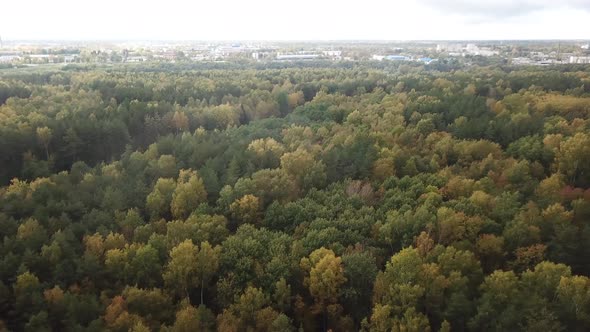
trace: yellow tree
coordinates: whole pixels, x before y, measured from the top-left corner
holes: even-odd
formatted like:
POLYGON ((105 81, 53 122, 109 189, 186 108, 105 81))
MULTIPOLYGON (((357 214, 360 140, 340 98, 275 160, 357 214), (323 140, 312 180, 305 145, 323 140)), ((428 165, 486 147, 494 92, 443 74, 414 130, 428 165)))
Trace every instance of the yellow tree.
POLYGON ((566 175, 573 185, 585 186, 590 184, 589 176, 590 174, 590 135, 583 133, 578 133, 566 141, 560 143, 560 150, 557 157, 558 165, 560 172, 566 175))
POLYGON ((192 240, 186 240, 170 250, 170 259, 163 274, 163 278, 168 287, 177 290, 179 294, 184 294, 188 299, 189 295, 188 290, 192 287, 198 284, 197 267, 197 260, 198 248, 193 244, 192 240))
POLYGON ((46 127, 40 127, 36 129, 37 137, 40 143, 44 146, 46 153, 47 160, 49 160, 49 145, 52 138, 52 131, 50 128, 46 127))
POLYGON ((189 129, 189 121, 187 116, 184 112, 176 111, 175 112, 173 116, 172 121, 176 130, 177 130, 177 133, 181 131, 185 131, 189 129))
POLYGON ((105 309, 105 314, 103 318, 109 330, 114 331, 128 331, 132 329, 136 324, 142 320, 138 315, 130 314, 127 310, 127 304, 122 296, 115 296, 112 300, 109 306, 105 309))
POLYGON ((208 331, 213 331, 215 318, 211 311, 203 306, 196 308, 187 303, 181 303, 181 307, 176 314, 176 318, 173 326, 167 331, 176 332, 208 331))
POLYGON ((561 302, 561 306, 565 311, 569 313, 571 318, 575 318, 579 322, 587 327, 590 327, 590 278, 583 276, 566 276, 561 278, 557 290, 557 299, 561 302))
POLYGON ((287 100, 288 100, 288 104, 291 109, 293 109, 298 106, 303 104, 305 102, 303 92, 301 91, 297 91, 299 92, 294 92, 288 95, 287 100))
POLYGON ((310 189, 313 187, 320 187, 324 185, 326 178, 325 165, 320 161, 316 161, 311 153, 301 147, 293 152, 285 153, 281 158, 281 165, 282 169, 296 180, 300 187, 306 190, 310 189))
POLYGON ((300 265, 303 270, 308 273, 303 282, 308 288, 315 301, 315 312, 323 312, 324 326, 325 331, 327 327, 327 313, 328 309, 337 309, 329 307, 336 307, 341 287, 347 280, 345 276, 341 258, 336 256, 333 251, 322 247, 316 250, 310 254, 309 258, 302 258, 300 265))
POLYGON ((207 241, 201 243, 199 251, 197 255, 197 278, 201 281, 200 302, 202 306, 204 304, 203 297, 204 288, 210 281, 217 271, 219 267, 219 263, 221 252, 221 247, 219 246, 212 247, 207 241))
POLYGON ((230 206, 230 210, 232 217, 241 221, 245 223, 250 223, 254 224, 259 219, 260 211, 261 204, 259 198, 251 194, 247 194, 233 202, 230 206))
POLYGON ((192 240, 186 240, 170 250, 170 259, 162 277, 169 287, 177 290, 179 294, 185 294, 188 299, 188 290, 199 285, 201 286, 201 304, 203 304, 203 292, 205 287, 214 275, 218 269, 221 250, 219 246, 213 247, 207 242, 202 242, 200 248, 193 244, 192 240))
POLYGON ((265 154, 269 153, 278 158, 284 153, 284 149, 283 145, 272 138, 265 138, 263 139, 257 139, 252 141, 248 146, 248 150, 252 151, 259 157, 263 157, 265 154))
POLYGON ((197 208, 199 204, 205 202, 207 198, 207 194, 202 180, 195 170, 188 169, 186 170, 181 170, 178 178, 176 187, 172 195, 171 210, 174 217, 179 218, 186 218, 193 210, 197 208))
POLYGON ((152 218, 156 219, 166 214, 168 209, 171 204, 173 196, 176 186, 173 179, 161 178, 157 180, 152 192, 147 196, 146 201, 146 207, 152 218))

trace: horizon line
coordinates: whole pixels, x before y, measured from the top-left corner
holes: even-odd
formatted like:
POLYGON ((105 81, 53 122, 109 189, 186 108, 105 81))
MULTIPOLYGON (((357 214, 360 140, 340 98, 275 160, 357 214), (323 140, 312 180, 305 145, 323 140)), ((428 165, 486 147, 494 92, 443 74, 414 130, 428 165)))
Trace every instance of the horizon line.
POLYGON ((31 38, 7 39, 1 36, 3 43, 26 42, 307 42, 311 43, 316 42, 387 42, 391 43, 402 42, 448 42, 471 41, 510 41, 514 42, 523 41, 541 41, 552 42, 556 41, 579 42, 585 42, 590 41, 590 38, 586 39, 582 38, 550 38, 546 39, 540 38, 527 38, 529 39, 517 38, 513 39, 509 38, 494 38, 472 39, 380 39, 361 39, 357 38, 345 39, 333 38, 335 39, 246 39, 242 38, 234 39, 173 39, 157 38, 153 39, 137 38, 123 38, 119 39, 115 38, 104 38, 72 39, 66 38, 54 38, 50 39, 44 38, 39 39, 31 38))

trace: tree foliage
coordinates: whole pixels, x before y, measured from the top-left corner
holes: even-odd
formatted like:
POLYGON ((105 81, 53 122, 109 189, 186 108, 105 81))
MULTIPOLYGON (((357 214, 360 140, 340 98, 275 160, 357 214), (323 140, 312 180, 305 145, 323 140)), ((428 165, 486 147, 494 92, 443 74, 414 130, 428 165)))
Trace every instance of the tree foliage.
POLYGON ((438 64, 380 62, 206 63, 184 62, 184 54, 176 54, 179 63, 0 70, 0 330, 21 331, 330 331, 585 331, 590 329, 590 193, 589 72, 587 66, 516 68, 503 65, 463 66, 443 58, 438 64))

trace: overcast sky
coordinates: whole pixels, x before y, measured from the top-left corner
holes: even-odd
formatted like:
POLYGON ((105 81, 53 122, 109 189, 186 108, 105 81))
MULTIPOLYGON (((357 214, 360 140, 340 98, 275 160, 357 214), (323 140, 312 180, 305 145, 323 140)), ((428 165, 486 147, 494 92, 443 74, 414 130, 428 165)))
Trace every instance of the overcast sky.
POLYGON ((75 0, 5 0, 0 6, 0 36, 6 40, 24 39, 113 40, 347 40, 355 39, 382 40, 489 39, 590 39, 590 0, 352 0, 297 0, 293 1, 269 0, 170 0, 163 1, 109 0, 91 1, 75 0))

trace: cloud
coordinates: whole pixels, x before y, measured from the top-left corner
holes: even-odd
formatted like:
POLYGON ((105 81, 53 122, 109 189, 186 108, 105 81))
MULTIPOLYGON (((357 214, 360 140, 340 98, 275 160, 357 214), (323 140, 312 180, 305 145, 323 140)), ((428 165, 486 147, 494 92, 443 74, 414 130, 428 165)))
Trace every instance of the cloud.
POLYGON ((524 16, 535 12, 559 9, 570 9, 586 11, 590 11, 590 0, 484 0, 480 1, 468 0, 417 0, 421 4, 439 12, 461 16, 468 21, 475 22, 485 22, 494 20, 499 21, 516 17, 524 16))
POLYGON ((102 0, 99 6, 90 7, 79 5, 80 0, 52 0, 0 1, 2 13, 11 13, 0 18, 0 34, 4 40, 30 39, 34 40, 49 39, 85 40, 92 39, 115 40, 131 39, 148 40, 303 40, 362 39, 379 40, 520 39, 590 39, 590 0, 373 0, 363 0, 361 6, 347 6, 340 0, 298 0, 291 6, 276 6, 276 0, 203 0, 199 1, 169 0, 102 0))

